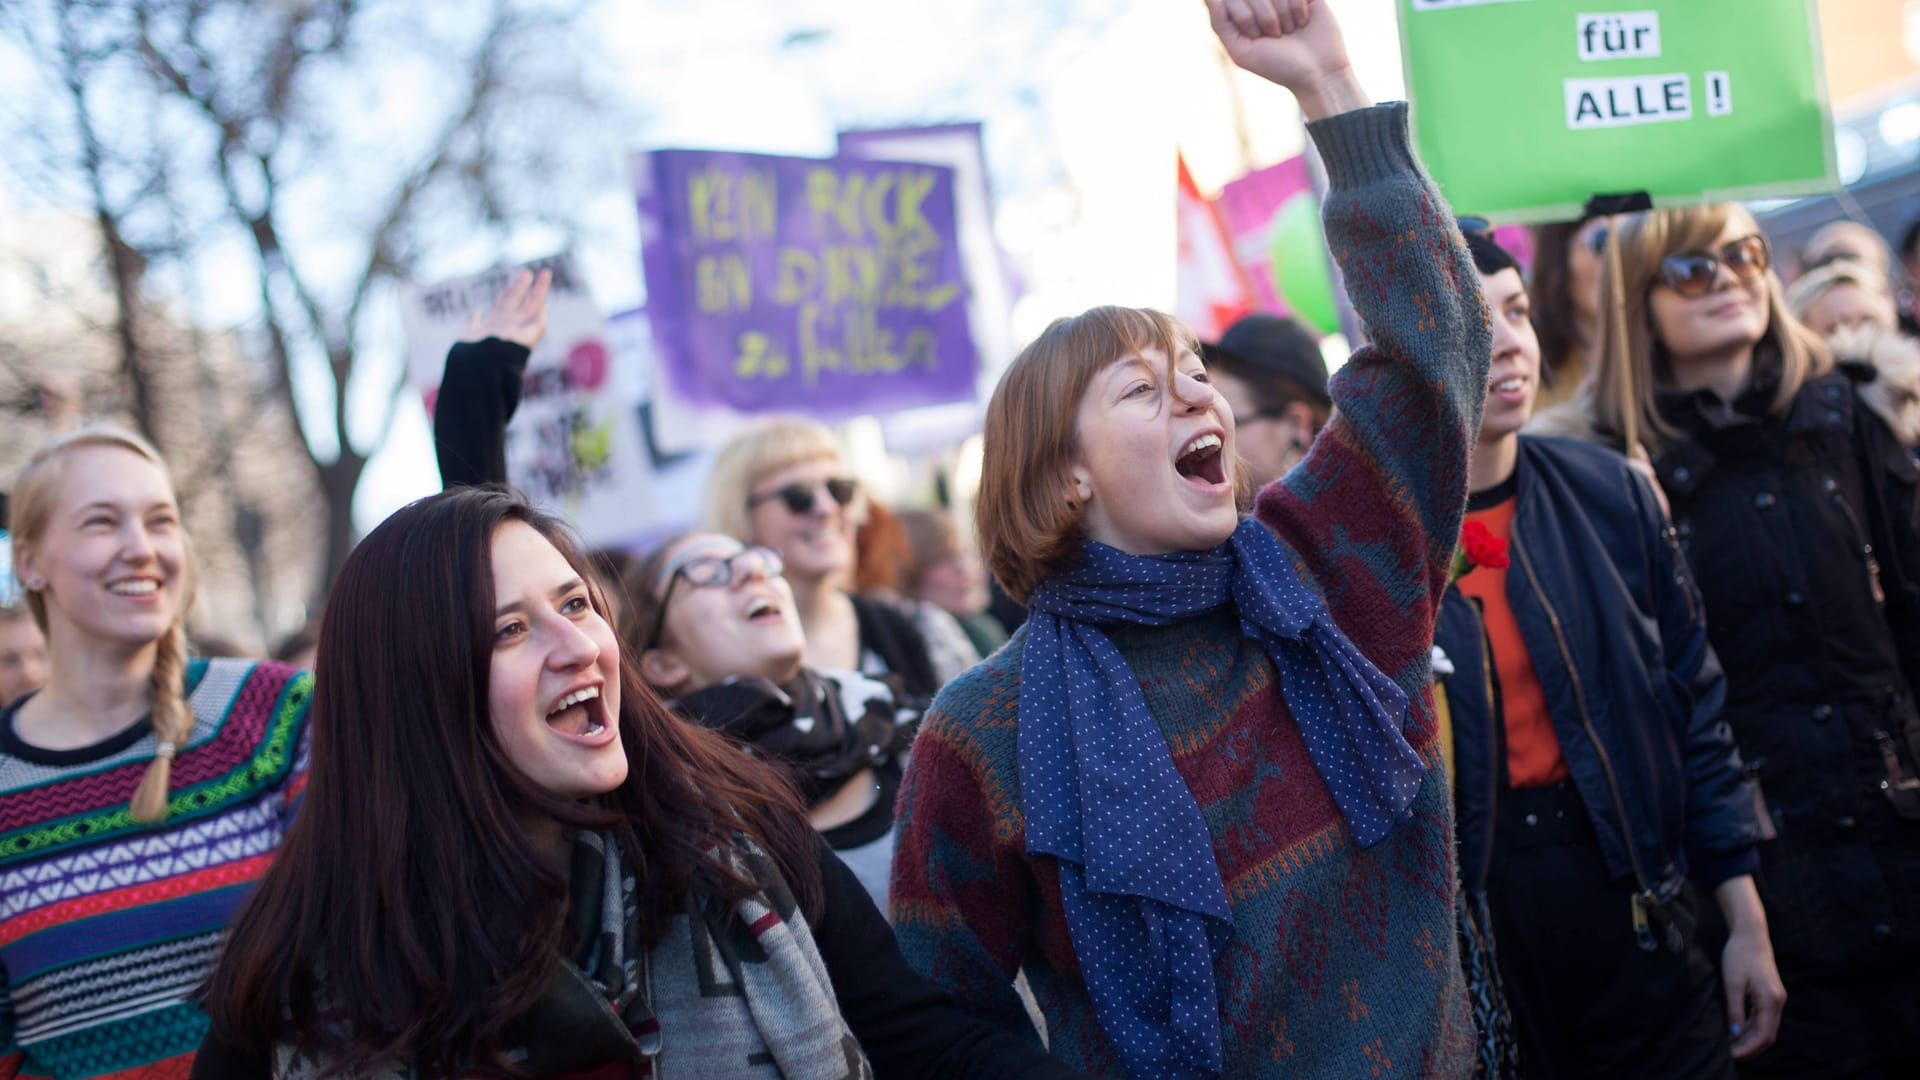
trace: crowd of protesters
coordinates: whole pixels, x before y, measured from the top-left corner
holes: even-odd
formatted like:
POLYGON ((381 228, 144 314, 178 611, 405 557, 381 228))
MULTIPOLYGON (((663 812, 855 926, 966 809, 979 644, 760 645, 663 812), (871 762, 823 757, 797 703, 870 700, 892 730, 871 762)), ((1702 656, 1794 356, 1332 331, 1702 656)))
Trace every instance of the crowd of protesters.
POLYGON ((1325 232, 1368 340, 1330 378, 1316 337, 1291 319, 1254 314, 1207 343, 1164 313, 1108 306, 1056 321, 1012 360, 986 407, 982 481, 965 530, 946 509, 885 507, 864 487, 831 429, 793 417, 753 425, 718 450, 700 526, 636 551, 584 551, 562 523, 506 488, 506 431, 547 316, 548 276, 520 275, 448 356, 433 425, 444 491, 395 513, 360 542, 334 581, 323 617, 267 660, 205 659, 187 636, 196 565, 166 462, 145 440, 104 425, 68 431, 19 464, 6 515, 20 600, 0 609, 0 1076, 1067 1077, 1895 1078, 1920 1074, 1920 347, 1896 277, 1920 271, 1920 224, 1895 254, 1873 229, 1836 221, 1796 252, 1790 286, 1757 220, 1738 204, 1659 210, 1598 198, 1577 221, 1539 228, 1525 268, 1420 169, 1401 103, 1374 105, 1352 73, 1333 13, 1303 0, 1208 0, 1214 29, 1233 63, 1294 93, 1326 171, 1325 232))

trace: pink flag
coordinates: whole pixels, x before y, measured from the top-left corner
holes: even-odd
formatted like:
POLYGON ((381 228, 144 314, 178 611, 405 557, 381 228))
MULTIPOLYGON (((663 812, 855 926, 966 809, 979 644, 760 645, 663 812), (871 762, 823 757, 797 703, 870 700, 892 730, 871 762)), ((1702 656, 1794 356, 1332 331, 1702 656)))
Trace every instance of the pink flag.
POLYGON ((1178 156, 1176 315, 1204 340, 1215 341, 1229 324, 1255 309, 1252 285, 1235 255, 1230 237, 1216 207, 1200 194, 1183 158, 1178 156))

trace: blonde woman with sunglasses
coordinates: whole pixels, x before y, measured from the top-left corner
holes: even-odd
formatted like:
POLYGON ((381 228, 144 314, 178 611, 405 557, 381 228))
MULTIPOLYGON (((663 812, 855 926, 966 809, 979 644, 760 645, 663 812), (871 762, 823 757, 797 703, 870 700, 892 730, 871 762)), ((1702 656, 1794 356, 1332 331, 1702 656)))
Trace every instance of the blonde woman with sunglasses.
POLYGON ((1762 843, 1761 892, 1788 998, 1776 1046, 1742 1067, 1744 1076, 1838 1077, 1907 1075, 1911 1032, 1920 1026, 1920 726, 1913 699, 1920 674, 1920 473, 1879 416, 1859 401, 1853 376, 1834 368, 1826 346, 1788 313, 1768 242, 1744 208, 1721 205, 1644 213, 1616 223, 1603 284, 1600 365, 1582 397, 1592 433, 1615 446, 1645 448, 1670 499, 1675 531, 1704 597, 1711 642, 1727 671, 1726 716, 1745 760, 1758 771, 1777 838, 1762 843))

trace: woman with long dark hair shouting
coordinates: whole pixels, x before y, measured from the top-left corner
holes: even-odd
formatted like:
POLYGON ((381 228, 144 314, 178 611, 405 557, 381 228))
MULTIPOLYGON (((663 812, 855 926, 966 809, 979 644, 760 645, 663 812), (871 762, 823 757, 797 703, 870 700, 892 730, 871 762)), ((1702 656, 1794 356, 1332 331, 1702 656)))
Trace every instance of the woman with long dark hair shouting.
POLYGON ((368 1076, 479 1072, 541 1077, 590 1070, 677 1077, 857 1078, 878 1075, 1047 1075, 1039 1054, 967 1017, 906 967, 865 891, 814 835, 791 787, 766 765, 667 711, 622 661, 604 601, 577 547, 554 521, 501 490, 462 488, 414 504, 392 516, 355 548, 333 589, 322 629, 311 788, 281 857, 239 919, 207 994, 213 1029, 195 1075, 368 1076))

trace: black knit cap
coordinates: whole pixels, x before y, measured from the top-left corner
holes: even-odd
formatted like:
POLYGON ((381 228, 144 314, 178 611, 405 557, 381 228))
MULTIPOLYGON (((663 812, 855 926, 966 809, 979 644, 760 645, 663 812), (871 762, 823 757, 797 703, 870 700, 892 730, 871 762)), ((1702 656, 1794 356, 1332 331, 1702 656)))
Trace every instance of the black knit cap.
POLYGON ((1331 405, 1326 365, 1316 337, 1295 320, 1267 314, 1254 314, 1243 317, 1227 328, 1218 343, 1217 350, 1229 354, 1226 367, 1243 369, 1253 377, 1265 376, 1286 378, 1297 384, 1325 405, 1331 405))

